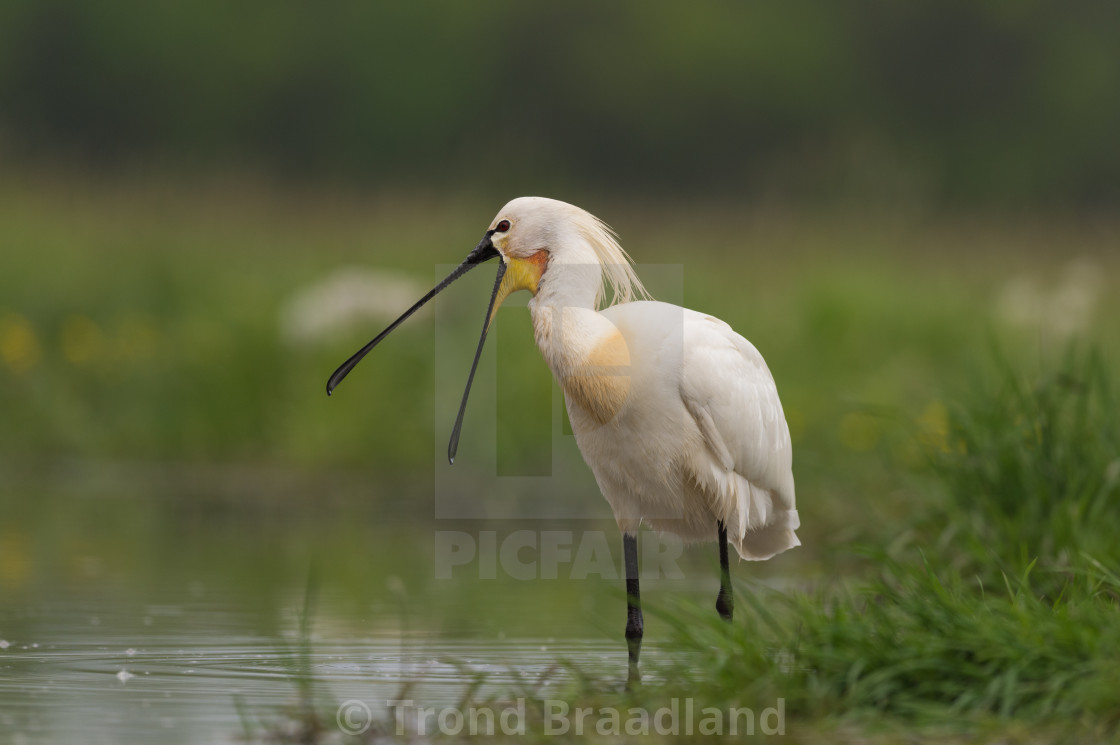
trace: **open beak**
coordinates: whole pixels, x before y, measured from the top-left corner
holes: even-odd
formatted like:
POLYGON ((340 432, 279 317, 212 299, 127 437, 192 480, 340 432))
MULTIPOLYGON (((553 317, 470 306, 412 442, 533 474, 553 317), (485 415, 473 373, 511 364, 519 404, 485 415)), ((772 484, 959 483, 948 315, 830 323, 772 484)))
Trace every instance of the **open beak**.
POLYGON ((338 385, 355 366, 384 338, 414 313, 453 282, 481 263, 499 256, 491 240, 494 231, 490 230, 456 269, 379 334, 348 359, 334 371, 328 380, 326 388, 328 397, 338 385))
POLYGON ((511 256, 504 256, 497 273, 493 290, 477 348, 448 447, 449 462, 453 464, 456 455, 466 404, 481 354, 490 325, 503 301, 512 293, 525 288, 536 294, 548 255, 542 251, 527 259, 511 256))
POLYGON ((467 402, 478 364, 491 322, 500 304, 509 293, 508 283, 503 282, 507 271, 507 263, 503 260, 499 266, 492 294, 484 321, 480 337, 448 446, 448 455, 449 463, 453 464, 457 451, 463 419, 467 402))
MULTIPOLYGON (((520 289, 528 289, 536 293, 546 255, 541 251, 533 259, 527 260, 513 257, 500 261, 498 270, 479 340, 449 443, 448 454, 449 462, 453 464, 457 451, 466 405, 490 325, 499 307, 508 295, 520 289)), ((479 264, 501 255, 492 244, 493 230, 489 230, 480 242, 454 271, 373 339, 347 360, 329 377, 326 394, 330 395, 343 378, 359 363, 370 350, 405 320, 454 281, 479 264)))

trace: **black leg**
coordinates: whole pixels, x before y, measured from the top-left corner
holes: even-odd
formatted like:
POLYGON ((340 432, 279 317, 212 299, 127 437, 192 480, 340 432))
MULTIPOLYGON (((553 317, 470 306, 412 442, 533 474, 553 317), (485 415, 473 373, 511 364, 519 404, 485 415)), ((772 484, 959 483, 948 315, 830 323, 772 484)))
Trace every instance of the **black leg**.
POLYGON ((721 585, 716 604, 717 611, 724 620, 730 622, 733 614, 733 598, 728 559, 728 550, 727 531, 723 521, 718 521, 718 536, 721 572, 721 585))
POLYGON ((625 632, 628 647, 629 663, 627 689, 640 683, 640 674, 638 668, 638 662, 643 634, 643 618, 640 603, 638 551, 637 535, 624 534, 623 539, 627 597, 627 622, 625 632))

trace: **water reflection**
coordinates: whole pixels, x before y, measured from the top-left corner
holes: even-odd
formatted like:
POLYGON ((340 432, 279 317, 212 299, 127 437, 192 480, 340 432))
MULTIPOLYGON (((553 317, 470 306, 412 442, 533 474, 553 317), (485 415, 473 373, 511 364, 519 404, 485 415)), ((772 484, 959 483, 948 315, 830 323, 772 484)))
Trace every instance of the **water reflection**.
MULTIPOLYGON (((13 638, 0 654, 0 727, 16 742, 42 743, 72 740, 90 743, 161 742, 231 742, 277 718, 282 708, 298 703, 301 665, 309 671, 315 706, 328 713, 344 699, 366 701, 375 714, 385 714, 385 703, 407 689, 409 697, 430 706, 449 706, 459 701, 470 686, 482 681, 476 695, 503 695, 516 690, 543 690, 569 679, 569 669, 557 661, 569 662, 585 671, 606 672, 612 660, 619 667, 622 653, 617 641, 605 639, 445 639, 429 632, 340 639, 314 634, 307 649, 291 634, 268 638, 255 630, 262 619, 235 610, 201 606, 148 607, 152 624, 146 632, 117 631, 135 625, 108 607, 96 608, 98 624, 89 623, 90 607, 60 604, 34 611, 41 641, 13 638)), ((12 614, 2 616, 5 627, 12 614)))

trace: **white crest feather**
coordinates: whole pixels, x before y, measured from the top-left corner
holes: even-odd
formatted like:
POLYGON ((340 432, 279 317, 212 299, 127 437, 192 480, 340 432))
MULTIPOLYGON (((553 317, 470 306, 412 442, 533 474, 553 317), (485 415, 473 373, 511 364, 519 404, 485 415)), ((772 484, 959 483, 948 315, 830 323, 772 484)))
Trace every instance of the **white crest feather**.
POLYGON ((582 209, 577 211, 583 219, 577 220, 578 228, 595 252, 602 267, 603 285, 598 294, 596 304, 600 308, 604 307, 604 299, 609 290, 610 296, 609 305, 616 305, 651 298, 633 268, 631 258, 618 242, 617 237, 612 228, 600 219, 582 209))

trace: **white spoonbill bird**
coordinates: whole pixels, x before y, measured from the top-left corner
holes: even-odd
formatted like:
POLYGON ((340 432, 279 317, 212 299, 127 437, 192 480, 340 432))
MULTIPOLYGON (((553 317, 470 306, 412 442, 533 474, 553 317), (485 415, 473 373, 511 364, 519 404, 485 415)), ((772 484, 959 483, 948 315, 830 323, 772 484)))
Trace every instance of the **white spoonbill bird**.
POLYGON ((643 627, 639 588, 637 532, 641 524, 691 540, 719 540, 722 584, 715 604, 722 618, 731 620, 733 606, 727 547, 729 542, 743 559, 764 560, 799 544, 790 435, 773 377, 757 348, 718 318, 665 303, 650 301, 627 256, 605 224, 583 209, 550 198, 522 197, 509 202, 497 214, 479 243, 449 276, 334 372, 327 385, 328 394, 381 339, 458 277, 487 260, 499 258, 499 268, 482 332, 449 444, 449 460, 454 461, 468 395, 488 329, 501 303, 512 291, 527 290, 536 343, 562 390, 576 441, 614 515, 623 536, 628 608, 625 636, 628 643, 631 680, 636 679, 643 627), (614 304, 600 310, 608 290, 614 304))

